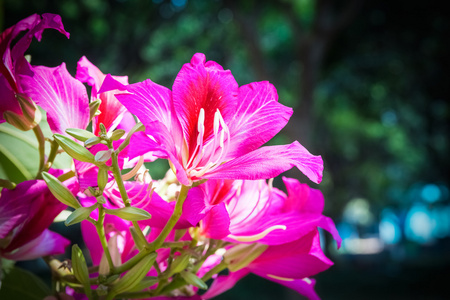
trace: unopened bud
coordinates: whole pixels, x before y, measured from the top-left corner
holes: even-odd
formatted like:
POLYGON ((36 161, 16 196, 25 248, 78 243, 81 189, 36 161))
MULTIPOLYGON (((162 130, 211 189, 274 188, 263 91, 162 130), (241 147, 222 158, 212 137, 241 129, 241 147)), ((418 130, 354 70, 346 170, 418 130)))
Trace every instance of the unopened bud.
POLYGON ((99 107, 101 103, 101 100, 97 100, 90 103, 89 102, 90 118, 91 121, 94 117, 94 116, 98 115, 97 112, 99 107))
POLYGON ((69 128, 65 130, 65 132, 78 140, 84 142, 89 139, 95 137, 96 137, 93 133, 86 130, 81 129, 77 128, 69 128))
POLYGON ((90 300, 92 296, 91 291, 89 280, 89 274, 85 258, 81 250, 77 244, 74 244, 72 248, 72 264, 73 272, 78 281, 82 284, 85 292, 90 300))
POLYGON ((76 209, 81 207, 80 203, 78 201, 69 189, 60 182, 57 178, 50 174, 46 172, 42 172, 42 176, 52 194, 61 202, 66 205, 67 205, 76 209))
POLYGON ((130 221, 137 221, 149 219, 151 218, 151 215, 146 211, 142 209, 135 207, 130 207, 132 206, 128 207, 125 207, 117 209, 105 209, 105 213, 108 214, 117 216, 125 220, 130 221))
POLYGON ((190 272, 185 271, 181 271, 183 272, 180 272, 181 277, 188 283, 201 289, 202 289, 206 290, 208 287, 205 282, 198 277, 194 274, 190 272))
POLYGON ((132 236, 134 242, 138 250, 142 250, 144 247, 148 245, 148 243, 146 239, 142 235, 137 233, 136 229, 134 227, 130 227, 129 230, 132 236))
POLYGON ((139 282, 134 288, 129 290, 128 292, 138 292, 148 288, 158 283, 159 281, 158 277, 148 276, 147 276, 139 282))
POLYGON ((65 136, 58 134, 54 134, 54 138, 60 146, 64 149, 67 154, 76 159, 80 161, 92 163, 95 163, 95 159, 93 154, 88 150, 71 139, 65 136))
POLYGON ((23 94, 16 94, 16 98, 18 101, 23 113, 23 116, 27 119, 30 124, 32 124, 32 128, 34 128, 41 120, 42 116, 41 112, 35 103, 28 97, 23 94))
POLYGON ((6 111, 2 114, 6 122, 12 125, 18 129, 23 131, 27 131, 33 128, 34 128, 33 124, 28 121, 27 118, 22 115, 20 115, 10 111, 6 111))
POLYGON ((116 141, 120 139, 126 132, 125 130, 121 129, 116 129, 111 135, 111 140, 116 141))
POLYGON ((97 208, 97 204, 95 204, 89 207, 82 207, 78 208, 70 214, 67 218, 64 225, 68 226, 79 223, 80 222, 87 219, 90 215, 91 212, 97 208))
POLYGON ((117 151, 118 152, 122 151, 129 143, 132 135, 136 132, 145 130, 145 126, 141 123, 137 123, 129 132, 126 137, 124 141, 118 148, 117 151))
POLYGON ((177 257, 176 257, 172 263, 170 271, 170 276, 174 274, 179 273, 187 268, 189 264, 190 256, 188 253, 185 253, 181 255, 177 257))
POLYGON ((107 170, 103 168, 99 168, 98 172, 97 181, 99 190, 102 191, 104 190, 108 182, 108 172, 107 170))
POLYGON ((109 160, 111 157, 112 150, 110 148, 109 150, 103 151, 99 151, 95 154, 95 158, 94 156, 96 162, 101 162, 103 163, 109 160))
POLYGON ((86 147, 90 147, 94 145, 98 144, 102 142, 102 139, 99 137, 95 136, 93 137, 88 139, 84 142, 84 146, 86 147))
POLYGON ((142 259, 121 278, 111 289, 111 293, 115 295, 128 291, 136 287, 141 281, 149 271, 156 259, 157 254, 154 252, 147 255, 142 259))

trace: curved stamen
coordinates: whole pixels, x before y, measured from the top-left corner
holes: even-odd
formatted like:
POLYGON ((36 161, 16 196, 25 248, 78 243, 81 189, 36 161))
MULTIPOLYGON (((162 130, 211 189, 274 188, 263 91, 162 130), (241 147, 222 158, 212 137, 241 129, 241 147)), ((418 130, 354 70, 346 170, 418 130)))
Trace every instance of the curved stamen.
POLYGON ((278 229, 286 230, 288 228, 284 225, 275 225, 268 228, 262 232, 258 234, 247 236, 237 236, 231 234, 226 237, 242 242, 253 242, 261 239, 268 235, 271 232, 278 229))

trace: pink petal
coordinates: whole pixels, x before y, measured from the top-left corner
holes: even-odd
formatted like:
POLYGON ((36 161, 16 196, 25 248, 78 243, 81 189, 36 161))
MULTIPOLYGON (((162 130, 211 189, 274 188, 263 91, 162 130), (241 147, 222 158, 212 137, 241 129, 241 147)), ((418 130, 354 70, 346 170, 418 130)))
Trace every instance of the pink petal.
POLYGON ((218 295, 223 293, 230 289, 241 279, 249 273, 249 271, 245 269, 242 269, 236 272, 230 272, 229 275, 225 276, 221 275, 219 276, 215 279, 210 287, 205 294, 202 295, 202 299, 210 299, 217 296, 218 295))
POLYGON ((315 291, 314 288, 316 282, 314 279, 308 278, 298 279, 290 281, 273 279, 275 278, 266 277, 266 279, 268 279, 272 281, 287 287, 296 291, 302 295, 306 296, 308 299, 313 300, 320 300, 320 298, 315 291))
POLYGON ((230 148, 232 149, 228 154, 228 158, 236 157, 257 149, 277 134, 287 123, 292 113, 292 109, 283 105, 278 102, 278 96, 275 87, 271 84, 267 82, 255 82, 239 88, 237 111, 234 114, 229 126, 231 138, 231 143, 230 148))
POLYGON ((86 89, 82 83, 71 76, 68 72, 64 62, 62 65, 54 68, 50 68, 42 66, 31 67, 32 75, 21 75, 21 84, 24 91, 29 96, 46 111, 49 124, 52 132, 56 133, 65 134, 66 128, 78 128, 85 129, 89 121, 89 114, 88 99, 86 89))
POLYGON ((200 111, 202 107, 205 112, 205 118, 204 122, 205 130, 205 140, 209 140, 213 133, 214 115, 218 109, 226 123, 232 118, 236 108, 238 86, 234 78, 229 70, 224 71, 222 67, 215 63, 209 62, 205 64, 205 55, 198 53, 192 57, 191 62, 184 65, 178 74, 173 86, 173 104, 178 118, 181 124, 185 138, 189 147, 190 152, 194 151, 198 136, 197 125, 200 111))
POLYGON ((250 180, 274 178, 283 172, 295 166, 314 182, 319 184, 322 178, 323 164, 321 156, 315 156, 310 153, 301 145, 296 141, 290 145, 270 146, 263 147, 225 163, 221 165, 212 171, 205 174, 202 178, 215 179, 245 179, 250 180))
POLYGON ((293 242, 275 246, 271 246, 248 266, 249 270, 258 275, 266 277, 268 274, 285 278, 300 279, 314 275, 327 269, 333 264, 323 253, 320 246, 320 239, 317 230, 316 230, 298 240, 293 242))
POLYGON ((39 258, 44 256, 62 254, 65 252, 65 248, 71 244, 69 240, 56 233, 47 229, 42 232, 41 235, 22 246, 17 250, 10 253, 3 253, 2 255, 6 258, 13 260, 29 260, 39 258))
POLYGON ((219 204, 211 208, 211 209, 206 215, 203 220, 202 230, 205 231, 206 237, 213 239, 222 239, 229 235, 230 233, 229 229, 230 225, 230 218, 224 203, 223 202, 219 204))

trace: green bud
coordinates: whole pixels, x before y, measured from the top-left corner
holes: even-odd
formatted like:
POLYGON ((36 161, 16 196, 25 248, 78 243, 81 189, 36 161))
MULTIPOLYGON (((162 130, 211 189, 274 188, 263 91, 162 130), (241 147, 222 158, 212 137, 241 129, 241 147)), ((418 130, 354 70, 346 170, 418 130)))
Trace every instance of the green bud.
POLYGON ((188 283, 201 289, 202 289, 206 290, 208 287, 204 281, 194 274, 190 272, 185 271, 181 271, 183 272, 180 272, 181 277, 188 283))
POLYGON ((138 234, 135 228, 134 227, 130 227, 129 230, 132 236, 133 240, 135 243, 138 249, 141 250, 148 244, 146 240, 141 236, 143 235, 138 234))
POLYGON ((105 204, 107 202, 105 197, 102 195, 96 197, 97 203, 101 204, 105 204))
POLYGON ((254 260, 258 257, 267 249, 268 245, 259 244, 258 242, 253 244, 241 244, 237 245, 230 249, 225 252, 224 257, 224 261, 228 264, 228 268, 231 272, 235 272, 247 266, 254 260))
POLYGON ((111 290, 111 294, 116 295, 133 289, 144 279, 146 275, 149 271, 156 259, 157 254, 154 252, 147 255, 142 259, 133 267, 113 286, 111 290))
POLYGON ((112 150, 110 149, 108 150, 102 151, 98 151, 94 157, 96 162, 99 162, 103 163, 109 160, 111 157, 112 150))
MULTIPOLYGON (((113 275, 108 277, 103 283, 106 285, 108 285, 112 283, 121 277, 120 276, 118 273, 117 275, 113 275)), ((99 278, 101 276, 100 274, 99 278)))
POLYGON ((117 150, 118 153, 124 149, 129 143, 132 135, 136 132, 140 131, 144 131, 145 130, 145 126, 141 123, 137 123, 130 131, 127 135, 124 141, 119 147, 117 150))
POLYGON ((151 218, 151 215, 146 211, 142 209, 135 207, 122 207, 124 208, 114 209, 105 209, 105 212, 108 214, 117 216, 125 220, 132 221, 137 221, 149 219, 151 218))
POLYGON ((94 155, 91 153, 85 148, 69 138, 65 136, 58 134, 54 134, 54 138, 60 146, 64 149, 66 153, 75 159, 79 160, 84 162, 95 163, 94 155))
POLYGON ((60 182, 57 178, 50 174, 46 172, 42 172, 42 176, 44 180, 49 188, 51 192, 58 200, 64 204, 74 208, 76 209, 81 207, 80 203, 78 201, 75 197, 69 190, 69 189, 60 182))
POLYGON ((99 137, 95 136, 90 138, 85 141, 84 142, 84 146, 86 147, 90 147, 94 145, 98 144, 102 142, 102 139, 99 137))
POLYGON ((72 265, 73 273, 74 275, 77 279, 83 286, 85 292, 90 300, 92 296, 91 291, 89 280, 89 274, 85 258, 81 250, 78 246, 77 244, 74 244, 72 248, 72 265))
POLYGON ((181 255, 177 257, 176 257, 172 263, 170 271, 170 276, 174 274, 179 273, 187 268, 189 264, 190 256, 188 253, 185 253, 181 255))
POLYGON ((90 118, 91 121, 94 117, 94 116, 98 115, 97 112, 99 107, 101 103, 101 100, 97 100, 90 103, 89 102, 90 118))
POLYGON ((108 134, 107 133, 106 127, 105 127, 103 123, 100 123, 99 125, 101 133, 104 135, 108 134))
POLYGON ((81 207, 72 212, 67 218, 64 225, 68 226, 79 223, 80 222, 87 219, 92 211, 97 208, 97 204, 95 204, 89 207, 81 207))
POLYGON ((98 285, 98 286, 96 290, 97 294, 97 295, 102 296, 106 296, 108 292, 108 287, 102 284, 98 285))
POLYGON ((91 195, 92 196, 97 197, 101 195, 102 195, 102 191, 101 193, 97 188, 90 186, 89 185, 88 189, 91 195))
POLYGON ((2 114, 6 122, 12 125, 18 129, 23 131, 27 131, 33 128, 34 128, 33 124, 28 121, 23 115, 20 115, 10 111, 6 111, 2 114))
POLYGON ((158 277, 157 277, 148 276, 143 279, 132 289, 127 292, 138 292, 150 287, 158 283, 159 281, 158 277))
POLYGON ((93 133, 82 129, 74 128, 69 128, 65 130, 65 132, 78 140, 84 142, 89 139, 95 137, 96 137, 93 133))
POLYGON ((102 191, 105 189, 106 185, 108 182, 108 172, 107 170, 103 168, 99 168, 98 173, 97 179, 98 185, 99 190, 102 191))
POLYGON ((116 141, 120 139, 126 132, 125 130, 121 129, 117 129, 112 133, 111 138, 111 140, 116 141))

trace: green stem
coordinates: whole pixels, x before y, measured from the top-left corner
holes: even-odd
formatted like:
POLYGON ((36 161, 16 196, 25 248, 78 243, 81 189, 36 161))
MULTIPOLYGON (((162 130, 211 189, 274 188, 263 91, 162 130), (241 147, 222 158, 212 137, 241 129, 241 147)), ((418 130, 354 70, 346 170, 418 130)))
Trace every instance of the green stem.
POLYGON ((212 278, 212 276, 220 272, 228 267, 228 264, 223 261, 217 265, 205 274, 201 279, 205 282, 210 279, 212 278))
POLYGON ((36 125, 33 129, 33 131, 38 141, 39 147, 38 145, 39 155, 39 167, 38 172, 36 176, 37 179, 41 177, 41 173, 44 168, 45 160, 45 138, 41 129, 39 125, 36 125))
POLYGON ((76 175, 74 171, 70 170, 72 171, 68 171, 68 172, 63 174, 58 177, 58 180, 61 182, 63 182, 75 176, 76 175))
POLYGON ((186 200, 187 194, 191 186, 182 185, 178 197, 174 210, 170 218, 163 229, 158 236, 151 245, 150 250, 154 251, 162 246, 165 240, 180 218, 181 217, 184 201, 186 200))
POLYGON ((51 148, 50 153, 43 169, 43 171, 47 171, 52 167, 54 159, 55 159, 58 152, 59 144, 55 141, 53 140, 51 143, 51 148))
MULTIPOLYGON (((130 203, 122 177, 118 162, 118 154, 114 149, 111 141, 108 141, 108 146, 112 151, 111 157, 112 159, 112 171, 118 187, 124 204, 127 207, 131 207, 130 203)), ((142 231, 137 222, 138 221, 133 221, 132 223, 137 233, 141 238, 142 241, 145 241, 146 245, 143 247, 148 247, 148 243, 142 231)))
POLYGON ((98 222, 97 220, 96 226, 97 232, 99 236, 102 246, 110 269, 110 272, 114 273, 115 267, 113 262, 111 256, 107 243, 104 228, 104 224, 105 212, 103 206, 99 205, 98 209, 99 213, 98 222))
POLYGON ((135 265, 142 259, 152 251, 147 250, 149 249, 147 248, 145 248, 139 252, 134 256, 121 265, 120 265, 116 267, 115 268, 114 272, 110 272, 110 275, 120 274, 130 269, 135 265))

